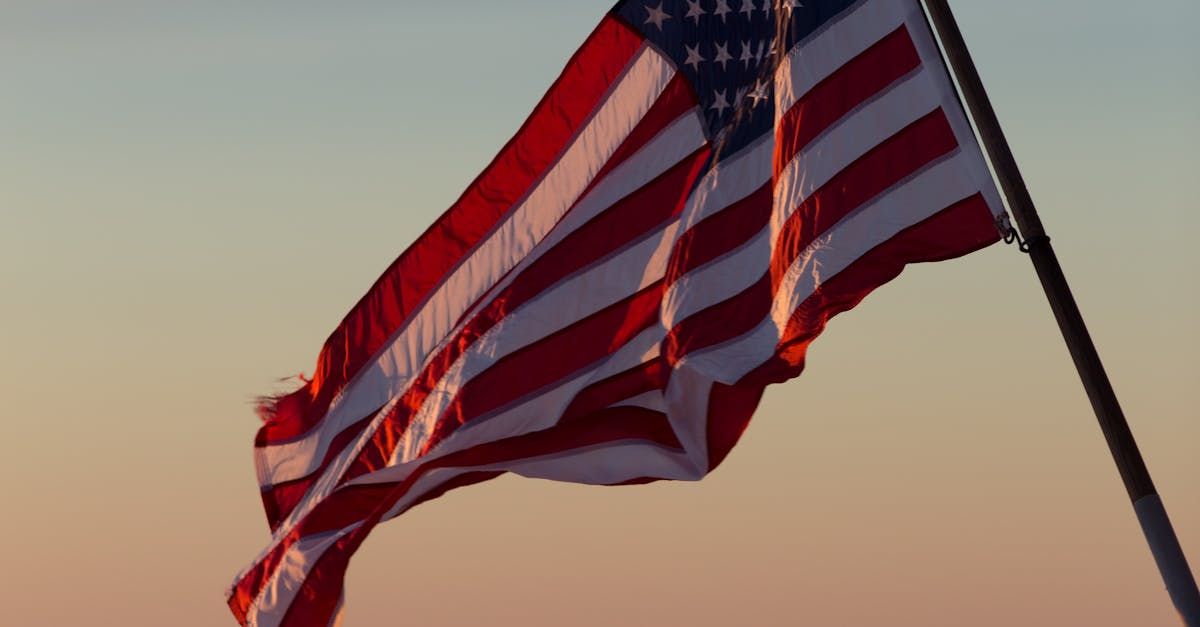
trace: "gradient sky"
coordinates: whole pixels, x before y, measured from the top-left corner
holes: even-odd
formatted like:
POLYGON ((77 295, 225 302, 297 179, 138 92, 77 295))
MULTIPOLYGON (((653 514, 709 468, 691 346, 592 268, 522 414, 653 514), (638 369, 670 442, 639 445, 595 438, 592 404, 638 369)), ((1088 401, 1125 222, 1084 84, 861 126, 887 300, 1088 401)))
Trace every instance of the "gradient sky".
MULTIPOLYGON (((0 602, 8 625, 204 626, 230 624, 222 590, 268 540, 252 470, 253 396, 287 386, 277 379, 311 370, 321 341, 381 270, 454 199, 514 130, 609 4, 582 0, 432 3, 403 0, 240 2, 229 0, 0 0, 0 492, 5 494, 0 602)), ((965 259, 914 268, 834 323, 812 350, 804 377, 771 390, 745 438, 722 468, 702 483, 604 489, 507 478, 450 495, 379 528, 350 568, 348 625, 518 626, 721 625, 1171 625, 1172 610, 1027 258, 1000 245, 965 259)), ((1200 164, 1200 2, 1157 0, 1152 5, 1111 0, 958 0, 952 3, 1192 563, 1200 565, 1200 250, 1196 171, 1200 164)))

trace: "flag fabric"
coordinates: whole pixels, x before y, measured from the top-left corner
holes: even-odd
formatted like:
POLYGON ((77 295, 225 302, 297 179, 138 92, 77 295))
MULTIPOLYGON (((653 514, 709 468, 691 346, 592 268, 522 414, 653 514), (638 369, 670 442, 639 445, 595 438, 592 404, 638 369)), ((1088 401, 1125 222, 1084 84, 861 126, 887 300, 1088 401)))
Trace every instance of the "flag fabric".
POLYGON ((237 576, 227 601, 239 622, 257 627, 328 626, 338 619, 347 562, 373 527, 449 490, 508 474, 590 484, 615 485, 702 478, 722 461, 740 437, 766 385, 795 377, 804 366, 806 348, 834 315, 852 307, 911 263, 954 258, 997 242, 1004 209, 918 0, 631 0, 618 3, 594 30, 517 134, 455 204, 389 267, 325 342, 314 376, 297 392, 264 402, 254 461, 273 539, 252 565, 237 576))

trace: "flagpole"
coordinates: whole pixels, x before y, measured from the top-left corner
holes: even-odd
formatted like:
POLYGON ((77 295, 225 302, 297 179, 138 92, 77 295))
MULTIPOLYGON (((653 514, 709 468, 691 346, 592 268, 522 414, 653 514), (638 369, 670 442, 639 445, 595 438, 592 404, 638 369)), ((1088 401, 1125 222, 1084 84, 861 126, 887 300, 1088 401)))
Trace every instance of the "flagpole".
POLYGON ((951 70, 956 78, 1043 287, 1111 451, 1151 550, 1174 605, 1189 626, 1200 627, 1200 592, 1161 500, 1157 492, 1046 232, 977 71, 947 0, 924 0, 951 70))

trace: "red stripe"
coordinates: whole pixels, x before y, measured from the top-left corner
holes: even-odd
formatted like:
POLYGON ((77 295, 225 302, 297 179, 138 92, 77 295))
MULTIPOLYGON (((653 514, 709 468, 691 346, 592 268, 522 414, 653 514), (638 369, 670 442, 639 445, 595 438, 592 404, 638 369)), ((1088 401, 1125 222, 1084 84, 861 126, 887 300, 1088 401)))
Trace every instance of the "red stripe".
POLYGON ((666 357, 673 364, 690 352, 733 339, 753 329, 767 316, 782 277, 798 256, 818 237, 865 203, 955 149, 957 142, 944 114, 938 110, 918 120, 869 151, 808 197, 786 222, 774 251, 770 270, 751 286, 735 296, 683 320, 670 331, 664 344, 666 357))
POLYGON ((710 472, 718 467, 726 458, 736 444, 747 427, 764 391, 764 386, 751 384, 742 384, 730 386, 715 382, 710 390, 707 426, 707 436, 709 467, 710 472))
POLYGON ((670 373, 669 367, 663 359, 656 358, 595 383, 580 391, 574 398, 561 417, 560 422, 568 422, 578 420, 620 401, 651 391, 664 389, 668 382, 670 373))
POLYGON ((675 251, 687 251, 686 255, 673 254, 666 276, 667 285, 675 283, 679 278, 711 262, 721 256, 737 248, 764 228, 769 223, 773 201, 773 184, 767 183, 747 197, 700 221, 678 239, 675 251))
POLYGON ((920 66, 920 58, 905 26, 901 26, 847 63, 813 87, 784 115, 778 126, 776 147, 775 174, 779 174, 801 150, 837 121, 862 104, 920 66))
POLYGON ((976 194, 949 207, 930 218, 903 231, 861 257, 850 266, 824 283, 797 308, 790 320, 774 357, 742 380, 747 385, 764 385, 783 381, 799 375, 803 369, 807 347, 823 330, 832 317, 856 306, 873 290, 897 277, 907 264, 938 261, 960 257, 995 243, 999 238, 992 213, 981 195, 976 194))
POLYGON ((266 404, 262 411, 268 420, 255 440, 258 446, 295 439, 312 429, 327 411, 330 401, 399 328, 441 282, 546 171, 567 146, 581 124, 587 120, 643 43, 639 34, 613 19, 604 19, 587 40, 515 136, 453 206, 390 266, 335 330, 323 346, 313 379, 298 391, 266 404))

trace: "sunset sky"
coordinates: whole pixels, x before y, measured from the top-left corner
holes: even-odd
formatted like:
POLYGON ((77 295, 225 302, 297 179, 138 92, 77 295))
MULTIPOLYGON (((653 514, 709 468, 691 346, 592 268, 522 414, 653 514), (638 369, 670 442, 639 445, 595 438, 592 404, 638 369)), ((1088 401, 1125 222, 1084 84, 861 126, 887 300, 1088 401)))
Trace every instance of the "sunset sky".
MULTIPOLYGON (((517 127, 610 4, 583 0, 279 2, 212 0, 0 0, 0 490, 5 495, 0 599, 5 625, 231 626, 224 589, 269 540, 251 460, 255 396, 293 386, 283 378, 312 371, 320 343, 390 261, 453 201, 517 127)), ((746 436, 721 468, 701 483, 601 489, 508 477, 452 494, 379 527, 350 566, 346 625, 549 627, 783 625, 846 626, 1173 625, 1173 612, 1109 454, 1027 257, 997 245, 962 260, 915 267, 834 322, 812 349, 802 378, 770 389, 746 436)), ((1200 205, 1200 2, 1157 0, 1151 4, 1098 0, 951 1, 1192 565, 1200 566, 1200 205)))

